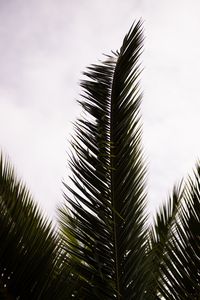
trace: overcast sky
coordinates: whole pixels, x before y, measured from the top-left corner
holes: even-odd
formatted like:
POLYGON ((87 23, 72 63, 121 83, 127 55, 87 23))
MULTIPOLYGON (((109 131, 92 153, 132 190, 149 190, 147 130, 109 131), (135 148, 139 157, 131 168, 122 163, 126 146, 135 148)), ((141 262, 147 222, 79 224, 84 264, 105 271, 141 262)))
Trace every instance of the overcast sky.
POLYGON ((153 210, 161 200, 165 199, 175 183, 192 170, 197 159, 200 155, 200 140, 199 136, 200 122, 200 2, 196 0, 189 1, 179 0, 84 0, 0 0, 0 148, 8 154, 18 173, 27 184, 35 198, 50 216, 54 216, 56 205, 62 201, 62 180, 67 174, 67 158, 68 140, 72 131, 71 122, 80 116, 80 110, 76 102, 79 92, 79 79, 86 66, 102 58, 102 53, 107 53, 120 48, 124 36, 135 19, 143 18, 145 31, 145 51, 142 58, 144 70, 141 85, 144 92, 142 107, 144 130, 143 142, 148 161, 149 171, 148 185, 150 209, 153 210))

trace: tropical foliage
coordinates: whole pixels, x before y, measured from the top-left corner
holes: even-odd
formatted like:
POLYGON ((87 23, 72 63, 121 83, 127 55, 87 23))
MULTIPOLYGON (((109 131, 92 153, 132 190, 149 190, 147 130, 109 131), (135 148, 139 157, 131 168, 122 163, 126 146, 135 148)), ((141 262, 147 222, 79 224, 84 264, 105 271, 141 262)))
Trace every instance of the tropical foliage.
POLYGON ((58 228, 53 226, 41 213, 24 184, 16 176, 9 162, 2 155, 0 162, 0 299, 92 299, 147 300, 156 299, 200 299, 200 164, 198 163, 193 176, 173 189, 172 194, 157 212, 153 225, 149 225, 146 210, 146 170, 141 143, 141 131, 140 110, 141 94, 139 88, 140 64, 139 60, 143 45, 142 21, 133 25, 124 40, 120 50, 105 57, 105 60, 97 65, 90 66, 85 73, 86 79, 81 83, 83 94, 80 103, 86 115, 75 123, 75 135, 71 143, 73 149, 69 163, 71 171, 71 184, 65 184, 64 201, 59 210, 58 217, 58 228))

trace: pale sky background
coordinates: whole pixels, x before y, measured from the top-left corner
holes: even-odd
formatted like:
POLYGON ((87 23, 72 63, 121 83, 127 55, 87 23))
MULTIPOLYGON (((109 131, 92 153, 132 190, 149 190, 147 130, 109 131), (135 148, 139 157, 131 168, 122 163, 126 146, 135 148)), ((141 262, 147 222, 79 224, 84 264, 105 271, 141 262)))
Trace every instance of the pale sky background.
POLYGON ((19 175, 25 182, 40 205, 52 218, 55 214, 55 209, 59 202, 63 201, 61 180, 67 176, 67 157, 66 152, 69 146, 68 141, 72 132, 71 122, 81 115, 76 100, 80 91, 78 84, 85 67, 101 58, 103 54, 120 48, 124 36, 135 19, 143 17, 145 32, 145 50, 142 60, 145 69, 142 75, 141 87, 144 92, 142 107, 144 130, 143 142, 149 165, 148 187, 149 191, 149 205, 151 212, 166 197, 175 183, 192 170, 198 157, 200 157, 200 140, 199 136, 200 120, 200 0, 194 0, 87 0, 0 0, 0 148, 9 156, 19 175))

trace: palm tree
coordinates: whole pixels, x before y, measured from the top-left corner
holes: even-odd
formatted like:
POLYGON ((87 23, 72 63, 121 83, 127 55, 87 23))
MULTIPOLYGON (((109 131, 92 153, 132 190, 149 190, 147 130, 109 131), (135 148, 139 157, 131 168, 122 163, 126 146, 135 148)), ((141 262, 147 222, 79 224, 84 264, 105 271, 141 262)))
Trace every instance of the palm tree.
POLYGON ((104 61, 97 65, 93 65, 84 73, 87 77, 81 84, 83 92, 81 104, 85 113, 85 117, 76 121, 75 126, 76 134, 71 143, 73 147, 69 164, 72 172, 71 184, 64 183, 66 189, 64 194, 65 200, 59 211, 59 229, 57 230, 43 217, 24 184, 16 178, 12 167, 2 156, 0 160, 0 205, 1 209, 0 220, 0 299, 101 299, 136 300, 167 299, 200 299, 200 164, 198 163, 193 177, 175 187, 168 201, 162 205, 155 217, 153 225, 148 226, 146 210, 146 171, 141 144, 142 133, 140 115, 141 94, 139 88, 140 64, 139 60, 143 45, 142 21, 135 23, 125 37, 120 51, 106 57, 104 61))

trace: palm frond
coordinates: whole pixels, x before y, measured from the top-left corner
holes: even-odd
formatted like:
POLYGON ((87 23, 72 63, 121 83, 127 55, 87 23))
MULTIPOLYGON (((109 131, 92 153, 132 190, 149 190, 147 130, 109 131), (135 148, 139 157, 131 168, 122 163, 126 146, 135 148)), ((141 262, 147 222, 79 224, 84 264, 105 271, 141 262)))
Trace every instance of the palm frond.
MULTIPOLYGON (((49 221, 43 217, 24 184, 20 180, 16 178, 14 170, 8 161, 1 154, 0 159, 0 250, 0 293, 5 295, 5 299, 17 299, 18 296, 21 299, 66 299, 56 295, 61 292, 61 286, 63 286, 62 278, 57 276, 63 272, 63 262, 60 261, 60 243, 55 230, 49 221)), ((66 291, 66 287, 62 291, 66 291)))
POLYGON ((173 236, 168 242, 165 256, 164 257, 164 263, 162 267, 162 285, 160 285, 160 292, 165 299, 172 299, 176 300, 189 299, 199 299, 200 291, 200 165, 198 162, 193 178, 189 177, 189 179, 184 190, 182 203, 179 209, 173 236))
POLYGON ((179 215, 179 210, 181 206, 183 193, 183 185, 182 181, 179 185, 175 186, 169 198, 166 202, 162 204, 159 210, 156 214, 150 233, 149 240, 149 247, 148 256, 150 269, 151 271, 149 279, 149 286, 147 290, 149 300, 150 299, 156 299, 159 294, 159 286, 163 284, 161 279, 163 275, 162 270, 165 258, 164 258, 167 252, 168 244, 174 236, 177 219, 178 213, 179 215))
POLYGON ((70 167, 73 175, 71 179, 73 186, 65 184, 67 189, 65 205, 60 210, 60 216, 61 228, 66 245, 71 254, 74 270, 81 275, 88 287, 88 295, 93 294, 93 298, 108 299, 143 299, 145 291, 145 241, 146 235, 144 227, 145 219, 144 209, 145 203, 145 170, 141 145, 140 105, 141 97, 138 85, 138 79, 140 72, 139 58, 142 50, 143 37, 142 32, 142 22, 140 21, 133 25, 126 37, 119 52, 107 57, 105 61, 98 65, 92 65, 85 74, 89 78, 81 83, 84 91, 83 98, 80 102, 85 112, 85 118, 78 120, 75 126, 76 135, 73 140, 74 151, 71 157, 70 167))

